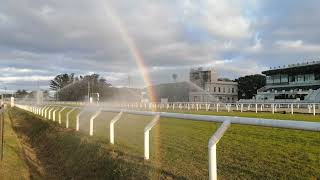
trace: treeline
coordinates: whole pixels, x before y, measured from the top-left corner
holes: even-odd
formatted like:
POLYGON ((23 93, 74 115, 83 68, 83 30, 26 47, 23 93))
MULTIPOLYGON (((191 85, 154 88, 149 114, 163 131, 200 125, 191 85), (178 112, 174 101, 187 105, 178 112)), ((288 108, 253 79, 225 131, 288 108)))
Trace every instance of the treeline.
MULTIPOLYGON (((15 92, 15 97, 18 98, 36 98, 37 94, 37 91, 33 91, 29 92, 27 90, 23 89, 20 89, 15 92)), ((46 89, 44 92, 43 90, 43 97, 45 98, 49 97, 49 93, 46 89)))
POLYGON ((83 101, 88 100, 88 95, 96 100, 97 100, 99 96, 99 101, 139 101, 141 97, 141 90, 137 89, 129 88, 120 88, 114 87, 98 74, 87 75, 78 77, 73 74, 63 74, 57 75, 54 79, 50 81, 50 89, 56 91, 55 98, 60 101, 83 101))

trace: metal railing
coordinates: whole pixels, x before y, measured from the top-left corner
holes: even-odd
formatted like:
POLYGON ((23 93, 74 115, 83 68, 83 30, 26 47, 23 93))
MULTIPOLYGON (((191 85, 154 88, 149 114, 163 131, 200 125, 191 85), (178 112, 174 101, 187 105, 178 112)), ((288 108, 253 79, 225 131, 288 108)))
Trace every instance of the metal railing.
MULTIPOLYGON (((94 135, 93 134, 94 120, 101 112, 115 112, 119 114, 113 118, 110 123, 110 143, 114 145, 114 125, 121 117, 123 113, 148 116, 152 116, 155 118, 144 128, 144 156, 145 160, 149 160, 149 132, 157 123, 161 118, 161 117, 172 118, 201 121, 206 121, 210 122, 223 123, 220 127, 216 132, 210 139, 208 143, 209 160, 209 179, 213 180, 217 179, 217 169, 216 148, 217 144, 231 124, 238 124, 259 126, 279 128, 296 129, 300 130, 313 131, 320 132, 320 123, 318 122, 297 121, 287 120, 274 120, 270 119, 250 118, 239 117, 223 116, 202 115, 177 113, 161 112, 145 111, 131 110, 123 108, 102 107, 100 106, 98 110, 96 109, 91 109, 95 112, 90 118, 90 136, 94 135)), ((69 121, 69 114, 76 109, 80 110, 76 118, 76 130, 79 131, 80 121, 80 117, 83 112, 83 107, 66 106, 56 105, 45 105, 41 106, 29 105, 24 105, 16 104, 18 108, 26 110, 46 118, 47 117, 51 117, 52 110, 56 110, 57 107, 62 108, 66 108, 70 109, 67 114, 66 128, 68 127, 69 121)))

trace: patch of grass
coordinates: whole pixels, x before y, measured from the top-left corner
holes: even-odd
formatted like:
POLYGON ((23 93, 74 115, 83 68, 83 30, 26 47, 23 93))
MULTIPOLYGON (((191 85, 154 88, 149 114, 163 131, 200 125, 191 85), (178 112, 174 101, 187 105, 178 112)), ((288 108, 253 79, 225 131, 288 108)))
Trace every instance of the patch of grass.
MULTIPOLYGON (((320 177, 320 133, 306 131, 286 129, 261 127, 238 125, 232 125, 220 142, 219 142, 217 151, 218 157, 218 175, 220 179, 310 179, 320 177)), ((208 161, 207 144, 209 139, 220 125, 216 123, 168 118, 161 118, 160 122, 151 130, 151 157, 151 165, 159 168, 159 177, 176 177, 190 179, 206 179, 208 175, 208 161)), ((138 158, 139 161, 133 162, 138 164, 142 162, 143 154, 143 130, 147 123, 151 121, 152 117, 132 115, 124 115, 115 126, 115 149, 120 152, 126 152, 131 155, 138 158)), ((177 112, 227 116, 256 117, 260 118, 283 119, 313 121, 319 121, 318 116, 299 114, 292 115, 286 114, 280 114, 245 112, 220 112, 218 113, 210 111, 177 111, 177 112)), ((107 145, 109 144, 109 122, 117 114, 113 113, 102 113, 94 122, 94 139, 98 140, 107 145)), ((85 134, 88 134, 90 113, 88 112, 81 116, 80 130, 85 134)), ((76 112, 71 120, 75 121, 76 112)))
MULTIPOLYGON (((34 148, 37 155, 44 169, 44 176, 40 179, 147 179, 155 177, 156 172, 158 172, 158 168, 149 163, 144 161, 142 157, 133 155, 126 149, 121 150, 111 145, 101 138, 88 136, 83 133, 76 132, 71 129, 61 128, 57 122, 45 120, 34 116, 32 114, 15 108, 10 111, 14 124, 20 124, 20 126, 14 128, 20 136, 28 137, 27 140, 34 148)), ((166 178, 170 179, 175 178, 175 176, 164 172, 166 178)))
POLYGON ((29 170, 24 158, 23 153, 22 147, 17 136, 13 130, 11 126, 11 122, 9 118, 7 113, 5 113, 4 144, 4 157, 2 163, 0 160, 0 179, 29 179, 29 170))

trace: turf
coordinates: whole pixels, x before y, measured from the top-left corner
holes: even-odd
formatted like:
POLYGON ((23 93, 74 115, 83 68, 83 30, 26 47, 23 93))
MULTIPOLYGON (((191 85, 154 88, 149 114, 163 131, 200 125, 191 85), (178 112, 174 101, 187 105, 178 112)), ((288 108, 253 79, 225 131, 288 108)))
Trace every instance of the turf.
POLYGON ((29 170, 27 165, 23 154, 24 154, 22 147, 17 136, 13 130, 11 126, 11 122, 9 118, 7 113, 5 113, 5 118, 4 149, 4 156, 3 161, 0 161, 0 179, 29 179, 29 170))
MULTIPOLYGON (((320 133, 307 131, 273 128, 238 125, 232 125, 220 142, 219 142, 217 151, 218 157, 218 175, 220 179, 315 179, 320 176, 320 133)), ((207 144, 209 139, 218 127, 218 123, 192 121, 169 118, 161 118, 160 122, 151 130, 151 155, 150 157, 152 166, 159 167, 159 177, 170 177, 186 179, 206 179, 208 175, 208 163, 207 144)), ((129 115, 125 114, 115 126, 115 149, 120 152, 127 152, 133 156, 143 158, 143 130, 147 123, 151 121, 152 117, 145 116, 129 115)), ((298 114, 294 115, 284 114, 259 113, 221 112, 220 113, 203 111, 191 112, 189 111, 185 113, 192 113, 218 115, 223 115, 266 118, 277 119, 287 119, 311 121, 319 121, 319 117, 310 115, 298 114)), ((116 114, 112 113, 102 113, 94 122, 94 135, 93 139, 98 139, 105 144, 109 144, 109 129, 108 125, 110 121, 116 114)), ((80 129, 83 134, 88 134, 89 126, 89 116, 93 113, 87 112, 80 119, 80 129)), ((71 118, 71 122, 75 124, 76 111, 71 118)), ((138 164, 142 162, 135 162, 138 164)))

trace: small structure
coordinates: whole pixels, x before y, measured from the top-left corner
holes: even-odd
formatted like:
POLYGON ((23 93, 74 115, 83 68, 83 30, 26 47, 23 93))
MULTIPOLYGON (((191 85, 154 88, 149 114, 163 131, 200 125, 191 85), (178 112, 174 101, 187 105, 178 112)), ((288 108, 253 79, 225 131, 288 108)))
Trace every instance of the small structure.
POLYGON ((213 69, 208 69, 204 70, 203 68, 199 68, 197 69, 191 69, 190 74, 190 82, 194 84, 196 86, 198 86, 197 90, 189 93, 189 101, 192 102, 222 102, 229 103, 236 102, 238 99, 238 83, 227 79, 218 78, 218 72, 213 69))

